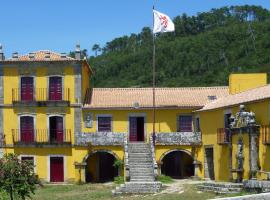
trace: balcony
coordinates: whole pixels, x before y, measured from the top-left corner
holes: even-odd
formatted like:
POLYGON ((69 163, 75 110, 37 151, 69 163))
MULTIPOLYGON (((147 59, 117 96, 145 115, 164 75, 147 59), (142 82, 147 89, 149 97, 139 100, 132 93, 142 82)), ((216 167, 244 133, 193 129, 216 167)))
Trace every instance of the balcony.
POLYGON ((50 92, 48 88, 37 88, 33 91, 29 90, 25 90, 23 93, 20 88, 13 88, 12 91, 12 101, 13 105, 18 106, 24 105, 25 106, 69 106, 70 104, 70 88, 63 88, 62 90, 58 91, 51 91, 50 92))
POLYGON ((160 133, 156 133, 155 142, 156 145, 201 145, 201 141, 202 141, 201 137, 201 133, 199 132, 164 132, 160 133))
POLYGON ((262 139, 262 143, 266 145, 270 145, 270 125, 262 125, 261 127, 262 139))
POLYGON ((230 143, 230 132, 228 128, 218 128, 217 131, 217 144, 222 145, 226 145, 230 143))
POLYGON ((71 131, 71 129, 57 130, 40 129, 28 130, 21 131, 18 129, 12 129, 12 137, 14 146, 71 146, 72 142, 71 131))

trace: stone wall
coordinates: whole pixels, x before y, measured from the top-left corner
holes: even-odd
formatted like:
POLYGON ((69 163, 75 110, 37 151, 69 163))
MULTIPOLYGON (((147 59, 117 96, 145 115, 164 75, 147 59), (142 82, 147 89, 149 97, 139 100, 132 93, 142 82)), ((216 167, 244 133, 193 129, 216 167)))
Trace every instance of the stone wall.
POLYGON ((157 145, 192 145, 201 144, 201 133, 199 132, 172 132, 168 133, 162 132, 156 134, 155 143, 157 145))
POLYGON ((104 132, 103 132, 97 132, 93 133, 76 133, 76 145, 81 146, 93 145, 94 146, 124 146, 124 143, 125 133, 104 132))

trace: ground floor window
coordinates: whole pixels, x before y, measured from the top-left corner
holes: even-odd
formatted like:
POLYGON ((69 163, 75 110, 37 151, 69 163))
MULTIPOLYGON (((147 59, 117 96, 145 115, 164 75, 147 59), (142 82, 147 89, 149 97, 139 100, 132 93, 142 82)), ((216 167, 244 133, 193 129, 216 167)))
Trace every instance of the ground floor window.
POLYGON ((105 152, 97 152, 91 155, 90 155, 86 161, 87 164, 85 173, 86 178, 86 182, 106 182, 113 181, 114 177, 118 176, 118 168, 117 168, 113 166, 116 159, 112 154, 105 152))

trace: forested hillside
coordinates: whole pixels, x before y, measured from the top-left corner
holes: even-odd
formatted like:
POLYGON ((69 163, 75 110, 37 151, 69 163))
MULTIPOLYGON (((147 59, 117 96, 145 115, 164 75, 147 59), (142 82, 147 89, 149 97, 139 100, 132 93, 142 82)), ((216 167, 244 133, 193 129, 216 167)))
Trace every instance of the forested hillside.
MULTIPOLYGON (((166 33, 157 36, 157 50, 156 54, 157 68, 157 85, 173 87, 182 86, 202 86, 227 85, 228 75, 233 72, 270 72, 270 11, 257 6, 236 6, 232 7, 225 7, 218 9, 213 9, 209 12, 199 13, 195 16, 188 16, 184 14, 175 18, 174 21, 176 29, 175 33, 166 33)), ((140 33, 117 38, 108 43, 101 49, 98 44, 93 47, 96 55, 89 58, 89 62, 94 69, 95 74, 93 82, 95 87, 140 87, 151 86, 152 80, 152 36, 150 27, 144 27, 140 33)))

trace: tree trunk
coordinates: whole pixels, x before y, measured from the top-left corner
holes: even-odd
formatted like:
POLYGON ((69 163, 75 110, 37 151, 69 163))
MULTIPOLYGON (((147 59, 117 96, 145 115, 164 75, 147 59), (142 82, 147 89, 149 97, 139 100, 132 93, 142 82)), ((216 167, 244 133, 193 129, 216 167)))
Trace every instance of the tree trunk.
POLYGON ((11 200, 13 200, 13 193, 12 186, 9 193, 10 199, 11 200))

